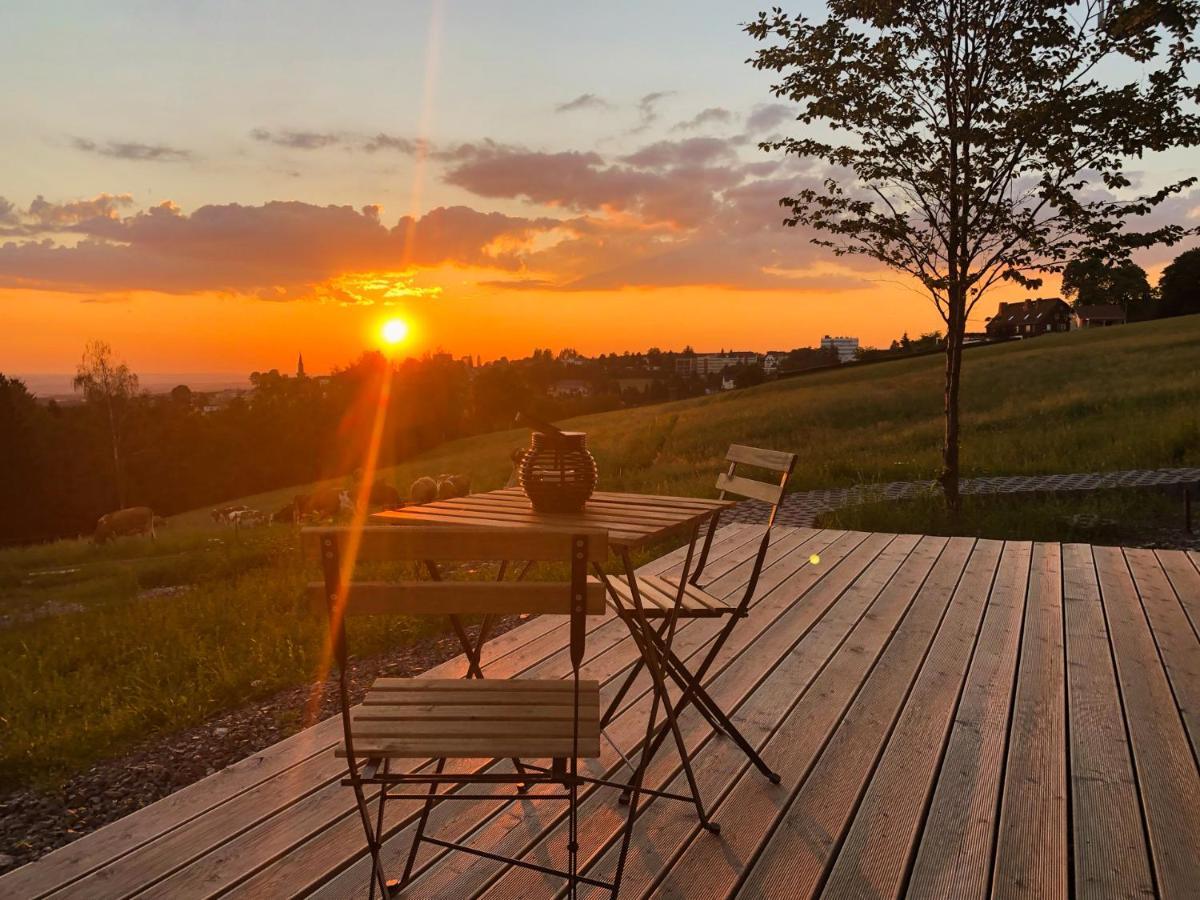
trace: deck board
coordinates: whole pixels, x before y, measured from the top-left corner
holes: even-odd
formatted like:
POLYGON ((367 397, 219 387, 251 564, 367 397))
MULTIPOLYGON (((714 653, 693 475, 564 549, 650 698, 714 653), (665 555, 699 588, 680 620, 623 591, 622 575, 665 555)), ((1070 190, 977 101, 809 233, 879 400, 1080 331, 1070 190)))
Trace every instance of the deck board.
POLYGON ((1153 880, 1126 730, 1095 566, 1090 546, 1074 544, 1063 546, 1068 706, 1072 811, 1074 826, 1074 867, 1076 894, 1083 900, 1105 900, 1112 897, 1153 896, 1153 880))
MULTIPOLYGON (((692 708, 679 719, 705 802, 723 829, 718 837, 701 830, 690 806, 660 799, 648 803, 634 830, 621 897, 1147 897, 1188 897, 1200 880, 1200 553, 776 528, 749 617, 738 625, 706 679, 708 689, 784 781, 773 786, 692 708)), ((366 898, 365 848, 351 793, 339 783, 344 763, 332 756, 341 723, 336 718, 314 726, 0 879, 0 897, 273 897, 366 898)), ((563 809, 558 805, 501 802, 492 786, 485 800, 441 804, 431 818, 431 833, 558 867, 565 862, 563 809)), ((425 845, 408 897, 550 897, 561 887, 553 877, 425 845)), ((488 642, 482 660, 488 677, 566 677, 566 620, 539 617, 488 642)), ((625 812, 610 789, 582 791, 581 867, 600 879, 613 874, 625 812)), ((748 582, 762 527, 737 524, 720 530, 701 586, 736 603, 748 582)), ((620 621, 610 614, 590 620, 586 672, 610 698, 636 658, 636 649, 620 621)), ((651 698, 644 671, 607 731, 624 754, 637 752, 651 698)), ((388 805, 385 857, 394 871, 406 853, 418 804, 398 801, 388 805)), ((700 618, 682 624, 674 647, 685 660, 702 658, 721 623, 700 618)), ((680 792, 685 783, 678 757, 669 743, 646 772, 646 785, 680 792)), ((587 771, 614 777, 625 771, 616 752, 606 743, 587 771)), ((678 575, 684 555, 678 550, 642 567, 645 574, 678 575)), ((466 662, 459 656, 423 674, 428 677, 462 677, 466 662)), ((461 761, 462 770, 506 769, 508 761, 461 761)))
POLYGON ((980 627, 988 595, 999 561, 1002 544, 996 541, 981 541, 969 560, 951 602, 951 609, 900 717, 826 881, 821 897, 852 899, 867 896, 894 898, 901 895, 906 873, 934 783, 980 627))
POLYGON ((1012 716, 996 851, 993 866, 992 896, 998 899, 1034 896, 1048 900, 1065 897, 1068 889, 1067 754, 1061 551, 1057 544, 1037 544, 1032 551, 1025 623, 1012 716))
POLYGON ((1200 776, 1172 693, 1125 558, 1119 548, 1096 547, 1094 552, 1129 731, 1157 887, 1166 896, 1189 896, 1200 882, 1200 776))
POLYGON ((1026 599, 1031 549, 1028 543, 1007 543, 1003 549, 976 647, 918 847, 906 895, 913 898, 956 898, 988 896, 990 889, 991 866, 1012 695, 1026 599))

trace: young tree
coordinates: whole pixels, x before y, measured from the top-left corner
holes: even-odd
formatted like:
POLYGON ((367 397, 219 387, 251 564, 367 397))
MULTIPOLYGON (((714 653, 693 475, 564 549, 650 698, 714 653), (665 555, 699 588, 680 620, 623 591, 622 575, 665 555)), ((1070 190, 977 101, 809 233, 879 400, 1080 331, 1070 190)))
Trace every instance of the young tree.
POLYGON ((776 9, 745 26, 750 35, 766 43, 749 62, 757 68, 782 74, 772 92, 796 103, 806 134, 761 145, 826 163, 824 178, 780 201, 789 212, 785 224, 816 230, 814 241, 840 254, 862 254, 908 275, 929 295, 946 325, 943 462, 940 480, 950 509, 959 509, 959 393, 965 325, 973 308, 997 281, 1008 280, 1031 290, 1085 249, 1121 261, 1136 247, 1179 240, 1187 230, 1176 224, 1136 232, 1130 225, 1164 199, 1194 183, 1192 177, 1145 195, 1130 195, 1124 162, 1145 152, 1200 143, 1200 119, 1192 105, 1200 93, 1188 80, 1188 69, 1198 58, 1195 35, 1200 0, 1169 0, 1173 15, 1166 23, 1150 18, 1134 27, 1110 28, 1098 0, 1069 3, 1041 0, 828 0, 828 17, 820 23, 776 9))
POLYGON ((138 392, 138 378, 124 362, 118 363, 114 361, 111 348, 106 342, 96 340, 87 344, 73 381, 74 389, 83 393, 85 402, 99 410, 106 421, 111 445, 117 508, 125 508, 125 483, 122 459, 123 427, 132 400, 138 392))
POLYGON ((1062 293, 1076 308, 1100 304, 1117 304, 1127 314, 1139 307, 1143 307, 1151 301, 1152 293, 1145 271, 1131 260, 1110 261, 1089 252, 1068 262, 1062 272, 1062 293))
POLYGON ((1160 314, 1164 317, 1200 313, 1200 247, 1185 252, 1176 257, 1164 270, 1159 280, 1160 314))

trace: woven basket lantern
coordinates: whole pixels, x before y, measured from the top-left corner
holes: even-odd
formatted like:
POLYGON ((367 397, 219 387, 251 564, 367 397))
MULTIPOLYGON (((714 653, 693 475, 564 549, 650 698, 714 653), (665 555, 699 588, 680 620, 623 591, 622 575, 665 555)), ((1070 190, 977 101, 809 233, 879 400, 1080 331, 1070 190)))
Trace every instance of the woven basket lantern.
POLYGON ((525 453, 520 466, 520 483, 535 510, 554 513, 576 512, 582 509, 595 488, 598 476, 595 461, 586 446, 586 434, 581 432, 563 432, 551 434, 534 431, 532 435, 530 449, 525 453))

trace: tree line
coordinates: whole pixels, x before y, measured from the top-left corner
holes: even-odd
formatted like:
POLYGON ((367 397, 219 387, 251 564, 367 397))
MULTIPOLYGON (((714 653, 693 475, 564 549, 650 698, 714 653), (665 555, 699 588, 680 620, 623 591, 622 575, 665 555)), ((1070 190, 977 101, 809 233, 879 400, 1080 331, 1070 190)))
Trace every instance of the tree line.
POLYGON ((1180 253, 1163 271, 1156 286, 1151 286, 1145 270, 1129 259, 1114 260, 1095 253, 1085 254, 1069 262, 1063 270, 1062 287, 1064 296, 1076 308, 1105 304, 1119 305, 1130 321, 1140 321, 1200 313, 1200 247, 1180 253))
POLYGON ((20 379, 0 375, 0 537, 2 544, 92 533, 99 516, 118 508, 145 504, 165 516, 245 495, 352 472, 361 462, 384 379, 390 380, 380 466, 392 465, 448 440, 510 426, 519 407, 553 419, 620 406, 620 396, 546 397, 541 382, 555 374, 556 365, 494 364, 477 369, 440 355, 392 363, 372 352, 325 377, 289 376, 275 370, 252 373, 249 389, 223 401, 181 385, 165 395, 140 391, 137 376, 116 360, 107 344, 89 344, 74 379, 81 403, 41 402, 20 379))

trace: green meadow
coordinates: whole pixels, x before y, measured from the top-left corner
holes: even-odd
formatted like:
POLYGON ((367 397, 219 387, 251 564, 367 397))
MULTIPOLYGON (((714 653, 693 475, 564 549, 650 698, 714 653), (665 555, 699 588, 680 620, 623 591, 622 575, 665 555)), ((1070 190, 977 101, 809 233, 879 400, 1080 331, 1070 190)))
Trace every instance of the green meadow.
MULTIPOLYGON (((173 517, 155 542, 128 538, 103 548, 73 540, 0 551, 0 786, 49 785, 147 738, 196 724, 215 713, 309 680, 318 666, 323 623, 302 598, 301 585, 317 574, 303 562, 293 528, 280 525, 237 533, 217 527, 205 508, 173 517)), ((969 351, 965 357, 963 475, 1025 474, 1200 465, 1200 316, 1060 335, 969 351)), ((584 417, 566 424, 587 432, 605 489, 709 496, 728 443, 738 442, 799 452, 793 489, 932 477, 937 472, 942 424, 942 359, 937 356, 824 372, 715 396, 584 417)), ((508 476, 510 451, 528 438, 521 430, 457 440, 383 474, 402 491, 420 474, 469 472, 476 491, 499 487, 508 476)), ((942 527, 936 507, 919 503, 904 508, 844 512, 833 525, 914 530, 914 524, 942 527)), ((436 622, 396 619, 360 633, 357 648, 375 653, 442 626, 436 622)), ((1066 512, 1055 507, 1028 524, 1038 533, 1021 534, 1022 515, 1006 512, 1006 536, 1055 537, 1066 512)), ((229 501, 272 511, 307 485, 229 501)))

